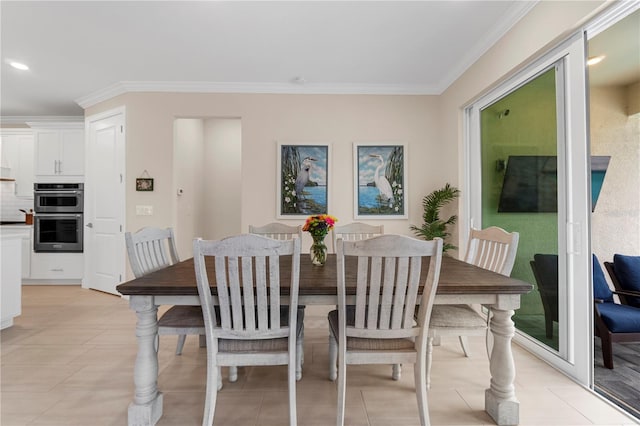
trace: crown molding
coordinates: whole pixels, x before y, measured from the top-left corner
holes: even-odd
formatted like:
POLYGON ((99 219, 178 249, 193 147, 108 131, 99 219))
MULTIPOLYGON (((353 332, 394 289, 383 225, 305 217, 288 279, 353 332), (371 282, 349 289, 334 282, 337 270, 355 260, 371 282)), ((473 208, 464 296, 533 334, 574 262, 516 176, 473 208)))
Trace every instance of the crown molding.
POLYGON ((52 123, 73 123, 84 122, 84 116, 2 116, 0 119, 0 125, 23 125, 25 124, 39 126, 46 125, 52 123))
POLYGON ((515 2, 511 7, 496 24, 493 30, 480 40, 468 50, 468 54, 464 56, 452 70, 445 77, 439 84, 442 93, 459 78, 479 59, 489 50, 504 36, 525 16, 538 4, 540 0, 522 1, 515 2))
POLYGON ((436 95, 440 93, 440 89, 436 87, 416 85, 387 85, 365 84, 316 84, 276 83, 235 83, 213 82, 180 82, 158 81, 122 81, 74 101, 84 109, 122 94, 136 92, 212 93, 272 94, 328 94, 337 95, 341 94, 348 95, 358 94, 373 95, 436 95))

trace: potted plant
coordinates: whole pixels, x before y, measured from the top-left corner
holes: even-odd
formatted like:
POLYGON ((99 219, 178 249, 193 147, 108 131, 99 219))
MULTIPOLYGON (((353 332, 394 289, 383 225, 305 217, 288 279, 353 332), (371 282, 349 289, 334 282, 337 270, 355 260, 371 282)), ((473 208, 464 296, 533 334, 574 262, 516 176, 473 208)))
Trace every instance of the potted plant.
MULTIPOLYGON (((423 218, 424 222, 420 228, 412 224, 410 228, 417 236, 427 240, 431 240, 436 237, 440 237, 444 240, 451 235, 448 231, 448 227, 455 224, 457 220, 457 215, 454 215, 445 220, 440 219, 440 211, 443 206, 459 197, 461 191, 447 182, 444 187, 433 191, 423 198, 422 204, 424 209, 423 218)), ((457 249, 456 246, 445 242, 443 246, 443 252, 452 249, 457 249)))

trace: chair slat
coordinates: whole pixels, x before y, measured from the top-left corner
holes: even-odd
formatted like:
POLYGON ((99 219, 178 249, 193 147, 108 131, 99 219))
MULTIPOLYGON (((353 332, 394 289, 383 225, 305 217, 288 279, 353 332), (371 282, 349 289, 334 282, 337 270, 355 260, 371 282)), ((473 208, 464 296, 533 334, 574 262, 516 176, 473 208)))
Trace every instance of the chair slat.
POLYGON ((228 284, 230 297, 232 318, 232 329, 236 331, 242 331, 244 326, 243 321, 243 310, 240 286, 239 261, 240 263, 239 257, 235 256, 231 256, 227 258, 228 271, 227 269, 228 279, 228 284))
MULTIPOLYGON (((417 256, 411 256, 409 263, 409 267, 407 287, 406 291, 407 293, 405 305, 405 310, 403 318, 402 327, 405 329, 413 326, 415 308, 418 298, 418 291, 420 282, 421 268, 421 258, 417 256)), ((431 281, 428 277, 427 282, 431 281)))
POLYGON ((357 328, 364 328, 365 323, 366 307, 368 302, 366 289, 368 285, 369 277, 369 260, 364 257, 359 257, 358 260, 357 285, 356 300, 356 314, 355 323, 357 328))
POLYGON ((382 297, 380 303, 380 308, 379 329, 389 329, 390 327, 391 312, 392 308, 393 296, 396 284, 395 276, 396 268, 396 258, 391 257, 384 259, 384 264, 382 297))
POLYGON ((397 283, 393 303, 394 309, 390 327, 393 330, 403 328, 404 322, 404 314, 411 307, 405 306, 406 296, 406 292, 408 287, 409 267, 409 258, 403 258, 398 258, 397 271, 397 283))
POLYGON ((369 281, 369 293, 367 311, 367 323, 364 328, 371 328, 376 329, 378 325, 379 306, 382 268, 382 257, 370 257, 371 267, 369 281))
POLYGON ((280 285, 279 264, 277 256, 269 256, 269 273, 270 303, 271 309, 270 313, 271 319, 271 329, 280 329, 281 326, 280 321, 280 285))
MULTIPOLYGON (((256 325, 254 303, 254 288, 253 265, 253 259, 247 256, 241 258, 242 284, 242 292, 244 304, 244 328, 247 332, 256 330, 256 325)), ((256 279, 256 283, 259 287, 260 284, 256 279)))
POLYGON ((256 279, 256 301, 258 320, 258 331, 264 331, 268 330, 269 326, 268 309, 269 303, 267 295, 266 257, 260 257, 255 259, 256 279))

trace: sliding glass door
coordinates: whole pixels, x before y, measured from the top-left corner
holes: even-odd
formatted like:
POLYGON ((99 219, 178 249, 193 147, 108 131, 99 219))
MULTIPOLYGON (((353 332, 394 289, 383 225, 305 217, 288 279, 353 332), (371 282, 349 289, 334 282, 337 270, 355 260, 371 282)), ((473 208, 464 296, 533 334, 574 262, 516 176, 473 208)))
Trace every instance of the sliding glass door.
POLYGON ((565 180, 563 175, 558 173, 558 161, 564 161, 562 156, 564 141, 558 140, 557 87, 561 64, 554 64, 521 86, 480 110, 482 183, 482 212, 481 227, 497 226, 520 233, 520 242, 512 276, 534 284, 536 290, 521 297, 521 307, 514 317, 515 327, 555 351, 559 351, 559 334, 565 332, 566 319, 559 316, 559 299, 566 300, 566 286, 558 284, 567 282, 565 277, 559 278, 558 258, 559 248, 558 227, 563 214, 558 208, 558 183, 565 180))
POLYGON ((512 318, 518 331, 515 340, 584 383, 588 383, 588 369, 590 340, 588 339, 590 254, 589 242, 584 230, 588 229, 589 190, 584 85, 584 46, 581 34, 576 34, 573 38, 530 65, 523 71, 467 108, 467 130, 469 142, 465 157, 468 173, 466 177, 468 223, 477 228, 496 226, 521 233, 515 264, 511 276, 534 284, 534 291, 521 297, 521 306, 512 318))

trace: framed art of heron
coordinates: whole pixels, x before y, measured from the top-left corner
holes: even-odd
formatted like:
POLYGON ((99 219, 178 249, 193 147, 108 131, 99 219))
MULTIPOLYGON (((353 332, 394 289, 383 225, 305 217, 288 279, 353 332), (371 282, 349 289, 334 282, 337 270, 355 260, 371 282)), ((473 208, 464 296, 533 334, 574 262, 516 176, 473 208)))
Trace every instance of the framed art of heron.
POLYGON ((329 195, 330 145, 315 143, 298 143, 292 144, 278 143, 277 162, 277 218, 286 218, 305 217, 316 214, 328 214, 329 195))
POLYGON ((404 219, 408 218, 407 208, 408 204, 407 178, 407 145, 403 143, 384 143, 368 144, 354 143, 354 213, 355 219, 404 219))

